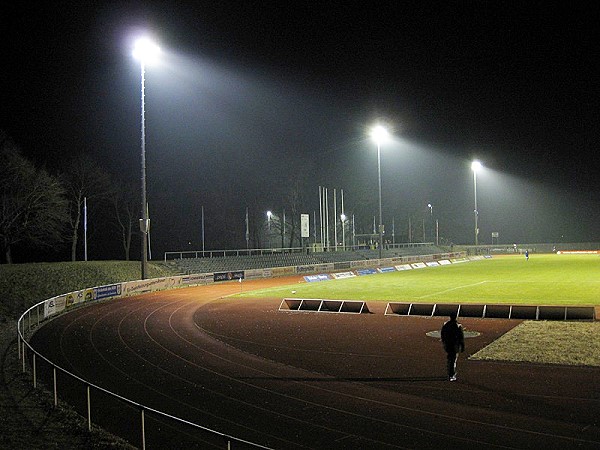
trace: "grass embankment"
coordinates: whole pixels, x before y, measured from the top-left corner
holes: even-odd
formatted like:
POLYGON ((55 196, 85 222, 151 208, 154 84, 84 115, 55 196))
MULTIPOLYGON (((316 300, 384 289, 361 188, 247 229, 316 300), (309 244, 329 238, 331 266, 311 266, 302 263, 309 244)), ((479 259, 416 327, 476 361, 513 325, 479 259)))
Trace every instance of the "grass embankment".
MULTIPOLYGON (((17 356, 14 320, 31 305, 53 296, 89 287, 140 279, 140 263, 118 261, 90 262, 76 262, 0 265, 0 418, 0 448, 50 448, 73 449, 85 448, 108 449, 132 449, 132 446, 94 426, 91 433, 87 431, 87 421, 61 401, 58 408, 54 407, 52 393, 42 390, 32 390, 31 385, 31 375, 21 372, 20 363, 17 356)), ((149 263, 149 278, 171 275, 168 269, 160 265, 149 263)))
MULTIPOLYGON (((0 265, 0 321, 16 318, 31 305, 53 296, 85 288, 126 281, 136 280, 140 278, 140 263, 135 261, 89 261, 87 262, 70 262, 0 265)), ((149 263, 149 278, 171 275, 170 271, 162 265, 149 263)))

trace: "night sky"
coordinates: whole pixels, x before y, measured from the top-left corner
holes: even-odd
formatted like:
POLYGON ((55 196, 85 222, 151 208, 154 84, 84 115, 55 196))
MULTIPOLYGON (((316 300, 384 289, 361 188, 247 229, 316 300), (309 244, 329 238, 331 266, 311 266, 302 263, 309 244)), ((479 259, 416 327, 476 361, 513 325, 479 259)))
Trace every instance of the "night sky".
POLYGON ((2 9, 2 128, 13 138, 29 158, 55 171, 70 154, 83 151, 93 156, 115 176, 138 183, 140 168, 140 66, 130 55, 134 39, 144 32, 155 38, 162 50, 161 60, 146 71, 147 174, 154 258, 161 258, 164 251, 201 249, 201 205, 205 210, 206 248, 245 248, 245 210, 247 206, 257 227, 267 210, 291 209, 287 199, 295 182, 301 187, 303 213, 318 212, 318 185, 344 191, 345 212, 355 214, 357 232, 372 230, 373 216, 377 214, 377 151, 367 132, 376 121, 388 125, 394 139, 382 145, 383 220, 388 234, 394 221, 397 235, 405 233, 409 218, 427 217, 430 202, 442 237, 454 243, 473 243, 473 177, 469 164, 477 157, 486 168, 476 178, 482 244, 491 242, 491 232, 499 232, 501 243, 600 241, 600 224, 597 143, 600 139, 598 54, 600 6, 559 6, 551 2, 409 2, 351 2, 352 8, 339 2, 218 2, 89 2, 100 5, 83 6, 76 2, 26 2, 2 9))

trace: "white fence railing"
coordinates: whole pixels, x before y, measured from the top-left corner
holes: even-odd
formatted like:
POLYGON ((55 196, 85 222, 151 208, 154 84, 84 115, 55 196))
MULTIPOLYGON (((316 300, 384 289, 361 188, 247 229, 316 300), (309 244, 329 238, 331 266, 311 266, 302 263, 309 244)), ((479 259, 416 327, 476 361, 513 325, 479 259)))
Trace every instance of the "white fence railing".
MULTIPOLYGON (((186 277, 177 276, 147 280, 119 283, 82 290, 60 295, 40 302, 32 306, 21 315, 17 323, 18 347, 19 359, 22 365, 22 371, 26 372, 28 358, 31 365, 34 389, 38 386, 40 361, 45 363, 51 372, 54 407, 58 405, 59 390, 57 381, 59 374, 63 374, 72 382, 84 387, 86 407, 83 415, 87 418, 88 430, 92 431, 92 393, 101 393, 120 403, 136 410, 138 415, 139 437, 138 447, 145 449, 147 444, 147 431, 146 422, 150 414, 160 420, 170 423, 170 427, 176 429, 188 429, 184 432, 188 438, 194 433, 198 434, 197 438, 204 442, 211 439, 211 446, 226 448, 257 448, 268 449, 268 447, 220 432, 180 418, 124 397, 80 377, 45 357, 31 346, 27 339, 35 328, 39 327, 43 322, 63 313, 95 301, 112 299, 141 293, 191 285, 182 281, 186 277)), ((199 284, 203 277, 198 277, 193 284, 199 284)))

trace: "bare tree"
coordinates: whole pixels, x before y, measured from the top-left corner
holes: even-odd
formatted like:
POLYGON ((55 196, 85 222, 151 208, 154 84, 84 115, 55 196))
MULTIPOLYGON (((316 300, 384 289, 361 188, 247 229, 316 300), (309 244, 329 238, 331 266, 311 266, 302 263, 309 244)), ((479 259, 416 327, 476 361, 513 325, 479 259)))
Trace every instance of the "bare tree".
POLYGON ((110 176, 90 157, 84 154, 79 154, 73 158, 67 166, 64 176, 66 184, 69 203, 69 214, 68 214, 70 229, 71 255, 71 261, 77 261, 77 247, 79 236, 79 229, 82 219, 84 198, 98 205, 107 201, 113 193, 110 176))
POLYGON ((133 232, 138 207, 137 196, 135 199, 131 193, 136 191, 136 187, 131 183, 127 184, 122 182, 117 185, 113 199, 114 213, 115 211, 116 226, 119 231, 121 236, 125 259, 126 261, 130 261, 130 251, 133 232))
POLYGON ((58 243, 62 242, 64 226, 66 222, 67 203, 63 187, 58 179, 42 169, 38 169, 24 157, 14 143, 4 133, 0 131, 0 240, 4 257, 7 263, 12 263, 12 250, 15 245, 20 244, 53 248, 58 243))

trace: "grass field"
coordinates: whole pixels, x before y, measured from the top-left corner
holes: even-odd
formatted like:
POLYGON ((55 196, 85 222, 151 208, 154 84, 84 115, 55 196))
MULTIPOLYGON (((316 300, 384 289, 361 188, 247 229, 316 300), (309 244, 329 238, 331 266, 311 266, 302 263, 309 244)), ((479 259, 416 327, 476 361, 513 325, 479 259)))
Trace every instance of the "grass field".
POLYGON ((565 255, 545 254, 530 256, 528 261, 522 256, 502 256, 465 263, 356 277, 352 278, 309 283, 303 283, 264 290, 260 290, 239 294, 245 297, 286 297, 315 298, 434 303, 465 303, 555 305, 600 305, 600 255, 565 255))

